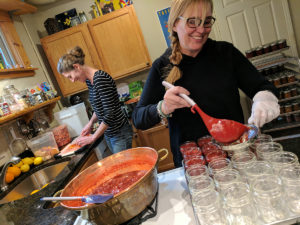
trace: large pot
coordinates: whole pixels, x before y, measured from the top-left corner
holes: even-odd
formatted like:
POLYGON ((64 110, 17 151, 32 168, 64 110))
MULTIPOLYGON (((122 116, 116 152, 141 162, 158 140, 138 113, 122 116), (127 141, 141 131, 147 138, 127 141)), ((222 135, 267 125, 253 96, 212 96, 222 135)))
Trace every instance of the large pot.
MULTIPOLYGON (((158 188, 157 172, 158 154, 156 150, 146 147, 139 148, 132 148, 112 155, 94 164, 79 174, 66 186, 60 196, 75 196, 85 191, 88 193, 88 184, 101 184, 118 175, 139 170, 147 170, 146 174, 140 179, 124 190, 115 195, 112 199, 102 204, 89 204, 78 202, 76 204, 65 201, 61 202, 61 205, 66 208, 72 210, 80 210, 82 217, 97 224, 120 224, 125 222, 137 215, 149 205, 154 198, 158 188)), ((161 160, 167 156, 165 155, 161 160)))

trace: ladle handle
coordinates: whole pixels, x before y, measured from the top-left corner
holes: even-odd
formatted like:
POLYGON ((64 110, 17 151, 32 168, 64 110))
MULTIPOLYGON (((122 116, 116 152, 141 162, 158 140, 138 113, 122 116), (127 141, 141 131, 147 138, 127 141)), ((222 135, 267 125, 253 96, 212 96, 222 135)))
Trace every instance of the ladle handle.
POLYGON ((55 201, 70 200, 80 200, 84 197, 76 196, 72 196, 70 197, 43 197, 39 200, 46 201, 55 201))
MULTIPOLYGON (((196 105, 196 103, 189 97, 185 94, 181 93, 178 95, 183 98, 185 100, 192 106, 196 105)), ((175 86, 166 81, 164 81, 162 82, 163 86, 164 86, 169 89, 175 86)))

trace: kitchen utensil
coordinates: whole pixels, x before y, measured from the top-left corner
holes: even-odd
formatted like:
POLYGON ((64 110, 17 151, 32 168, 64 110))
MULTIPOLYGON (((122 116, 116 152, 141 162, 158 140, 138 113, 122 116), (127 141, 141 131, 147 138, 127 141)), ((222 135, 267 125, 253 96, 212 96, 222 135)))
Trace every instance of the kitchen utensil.
MULTIPOLYGON (((248 127, 243 124, 240 123, 232 120, 214 118, 210 116, 203 112, 200 108, 191 98, 184 94, 179 94, 179 96, 186 100, 192 107, 191 106, 191 110, 194 114, 196 110, 197 111, 199 115, 200 115, 208 130, 212 137, 216 140, 221 143, 230 143, 235 141, 239 139, 248 129, 248 127)), ((174 87, 173 85, 165 81, 161 82, 165 87, 170 88, 174 87)))
POLYGON ((240 139, 234 142, 229 144, 219 143, 217 144, 221 145, 222 149, 228 151, 236 151, 247 148, 248 147, 253 143, 257 136, 259 131, 257 127, 253 125, 248 125, 248 130, 244 133, 240 139))
POLYGON ((99 161, 89 167, 83 171, 67 184, 61 194, 61 197, 76 195, 76 193, 86 190, 92 184, 101 184, 109 180, 114 177, 130 172, 144 170, 146 174, 127 188, 113 196, 115 197, 102 204, 83 204, 75 205, 62 200, 61 205, 65 208, 71 210, 80 210, 86 219, 93 223, 100 225, 115 224, 122 224, 137 215, 147 207, 155 197, 158 190, 157 169, 158 162, 166 158, 167 154, 158 160, 158 151, 148 147, 139 147, 130 149, 114 154, 99 161))
POLYGON ((10 149, 13 156, 17 156, 21 154, 23 152, 28 149, 26 142, 21 138, 17 138, 13 128, 11 127, 10 126, 9 130, 13 139, 10 144, 10 149))
POLYGON ((112 194, 98 194, 96 195, 76 196, 64 197, 43 197, 39 200, 44 201, 62 201, 66 200, 69 201, 76 200, 80 200, 83 202, 93 204, 93 203, 96 204, 104 203, 105 202, 112 198, 113 198, 114 195, 112 194))
MULTIPOLYGON (((64 157, 76 155, 81 153, 87 149, 89 145, 85 145, 74 151, 68 152, 64 154, 63 151, 63 150, 59 153, 55 155, 54 156, 55 159, 58 159, 64 157)), ((68 144, 70 145, 73 143, 68 144)))

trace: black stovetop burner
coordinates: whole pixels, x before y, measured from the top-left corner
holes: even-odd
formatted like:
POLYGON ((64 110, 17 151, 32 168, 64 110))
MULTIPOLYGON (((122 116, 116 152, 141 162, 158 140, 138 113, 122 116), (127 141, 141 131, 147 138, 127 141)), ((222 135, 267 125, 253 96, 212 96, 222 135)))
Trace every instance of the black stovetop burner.
POLYGON ((122 225, 139 225, 146 221, 147 220, 156 216, 157 214, 158 196, 158 190, 154 198, 150 204, 140 213, 136 216, 130 220, 126 222, 121 224, 122 225))

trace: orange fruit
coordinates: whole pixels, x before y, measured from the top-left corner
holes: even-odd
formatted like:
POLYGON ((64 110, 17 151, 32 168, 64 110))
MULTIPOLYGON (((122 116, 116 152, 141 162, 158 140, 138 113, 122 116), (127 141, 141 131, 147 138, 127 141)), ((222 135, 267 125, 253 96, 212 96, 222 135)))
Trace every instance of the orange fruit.
POLYGON ((11 173, 7 172, 5 178, 5 182, 8 183, 12 182, 14 179, 14 175, 11 173))
POLYGON ((18 177, 21 173, 21 172, 20 168, 16 166, 11 166, 13 167, 8 167, 7 172, 11 173, 15 176, 13 177, 18 177))

